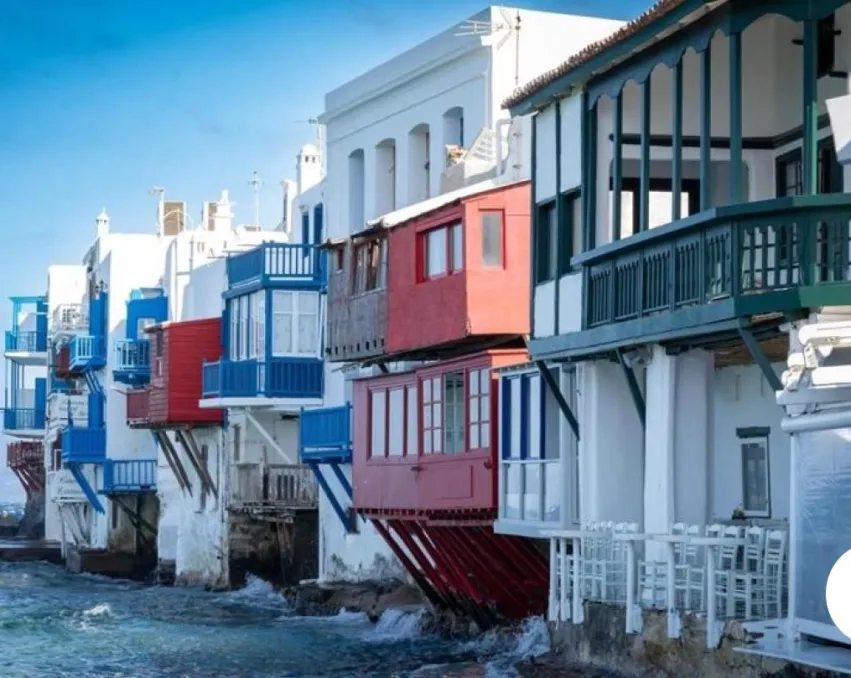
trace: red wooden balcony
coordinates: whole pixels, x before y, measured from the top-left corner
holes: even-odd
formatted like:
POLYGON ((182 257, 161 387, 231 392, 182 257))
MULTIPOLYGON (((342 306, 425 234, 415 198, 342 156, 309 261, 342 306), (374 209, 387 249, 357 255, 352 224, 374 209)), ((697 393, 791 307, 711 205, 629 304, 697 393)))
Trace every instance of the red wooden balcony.
POLYGON ((424 358, 446 357, 499 344, 529 332, 530 236, 530 184, 522 182, 464 197, 433 211, 394 227, 388 237, 386 354, 424 358))
POLYGON ((16 441, 7 445, 7 466, 19 479, 28 497, 44 489, 45 481, 44 453, 42 443, 31 441, 16 441))
POLYGON ((71 368, 71 350, 69 344, 63 344, 56 349, 54 356, 54 374, 60 379, 67 379, 82 376, 82 372, 71 368))
POLYGON ((151 382, 145 388, 127 392, 127 423, 133 428, 165 428, 179 426, 220 425, 223 421, 223 411, 219 409, 202 408, 198 406, 202 389, 202 365, 204 361, 216 361, 221 355, 220 318, 165 323, 149 329, 151 350, 151 382))
POLYGON ((430 512, 483 512, 492 517, 497 507, 497 389, 491 368, 519 363, 528 359, 524 350, 498 350, 443 362, 406 373, 382 376, 356 382, 354 391, 353 482, 353 506, 366 515, 382 515, 397 511, 430 512))

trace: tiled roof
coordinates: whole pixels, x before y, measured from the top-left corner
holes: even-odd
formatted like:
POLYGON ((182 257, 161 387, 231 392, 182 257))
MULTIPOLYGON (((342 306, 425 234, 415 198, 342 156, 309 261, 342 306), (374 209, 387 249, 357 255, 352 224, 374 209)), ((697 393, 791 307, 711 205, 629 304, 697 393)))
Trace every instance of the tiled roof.
POLYGON ((535 78, 513 92, 503 103, 503 108, 510 108, 520 103, 556 80, 617 44, 633 35, 643 28, 656 21, 686 2, 688 0, 658 0, 655 4, 636 18, 628 22, 619 29, 607 37, 589 45, 557 67, 535 78))

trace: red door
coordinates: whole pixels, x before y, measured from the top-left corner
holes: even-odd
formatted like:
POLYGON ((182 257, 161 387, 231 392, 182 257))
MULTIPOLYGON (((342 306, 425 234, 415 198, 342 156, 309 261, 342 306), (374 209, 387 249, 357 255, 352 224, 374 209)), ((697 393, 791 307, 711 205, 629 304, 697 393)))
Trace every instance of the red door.
POLYGON ((490 356, 480 355, 471 360, 453 361, 420 371, 420 387, 422 399, 423 432, 422 455, 418 474, 420 507, 427 510, 478 509, 491 510, 496 508, 496 469, 493 452, 494 424, 494 408, 490 356))

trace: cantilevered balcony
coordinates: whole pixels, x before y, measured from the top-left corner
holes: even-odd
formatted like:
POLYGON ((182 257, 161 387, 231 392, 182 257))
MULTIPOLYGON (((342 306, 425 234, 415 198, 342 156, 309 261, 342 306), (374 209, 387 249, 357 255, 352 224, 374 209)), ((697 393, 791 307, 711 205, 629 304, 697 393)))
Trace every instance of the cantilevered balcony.
POLYGON ((322 361, 318 358, 274 357, 267 361, 249 360, 234 361, 225 359, 210 363, 204 362, 202 381, 202 399, 250 399, 254 398, 310 400, 322 398, 324 387, 324 374, 322 361))
POLYGON ((88 325, 88 310, 86 306, 82 304, 60 304, 54 310, 52 314, 50 328, 50 334, 55 337, 73 335, 86 332, 88 325))
POLYGON ((143 459, 119 460, 107 459, 104 463, 103 487, 100 493, 105 495, 151 493, 156 493, 157 460, 153 459, 143 459))
POLYGON ((103 368, 106 364, 105 343, 105 337, 101 335, 81 335, 73 338, 70 345, 70 368, 73 370, 94 370, 103 368))
POLYGON ((301 410, 299 426, 299 451, 300 459, 303 463, 314 462, 331 462, 350 463, 352 452, 352 436, 351 429, 352 407, 350 403, 337 407, 301 410))
POLYGON ((241 294, 254 289, 282 286, 292 289, 319 289, 325 285, 325 253, 313 245, 280 243, 264 243, 255 249, 227 258, 228 294, 241 294))
POLYGON ((62 456, 63 462, 71 464, 92 463, 103 463, 106 457, 106 428, 98 428, 66 427, 62 432, 62 456))
POLYGON ((133 386, 140 386, 148 383, 150 376, 150 341, 146 339, 130 339, 118 341, 115 348, 115 359, 113 371, 113 377, 117 382, 133 386))
POLYGON ((3 410, 3 428, 5 434, 18 437, 23 436, 30 436, 43 435, 45 426, 45 410, 33 408, 7 408, 3 410))

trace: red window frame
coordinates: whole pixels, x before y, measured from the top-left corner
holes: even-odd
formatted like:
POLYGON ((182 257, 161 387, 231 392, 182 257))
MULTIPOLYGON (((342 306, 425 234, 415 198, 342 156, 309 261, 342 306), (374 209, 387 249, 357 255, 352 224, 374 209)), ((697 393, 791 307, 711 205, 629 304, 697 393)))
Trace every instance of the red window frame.
POLYGON ((400 460, 418 456, 421 442, 419 434, 411 441, 409 435, 411 424, 411 414, 408 407, 408 397, 411 390, 416 391, 417 415, 421 406, 421 394, 418 387, 418 381, 408 380, 395 380, 389 383, 383 383, 367 389, 368 418, 367 459, 400 460), (390 398, 392 391, 402 391, 402 447, 401 454, 390 454, 390 398), (373 400, 373 393, 384 392, 384 416, 382 422, 384 431, 383 448, 382 454, 375 454, 373 447, 373 434, 374 430, 373 415, 374 411, 373 400), (414 443, 415 450, 411 450, 410 441, 414 443))
POLYGON ((416 253, 417 259, 417 279, 420 283, 459 274, 464 271, 465 232, 463 220, 454 219, 449 222, 445 222, 437 226, 423 230, 417 233, 416 253), (446 270, 440 274, 429 275, 427 269, 428 245, 428 239, 430 235, 441 230, 445 232, 446 245, 445 243, 446 270), (453 234, 456 227, 461 235, 461 264, 459 269, 453 268, 454 242, 453 234))

